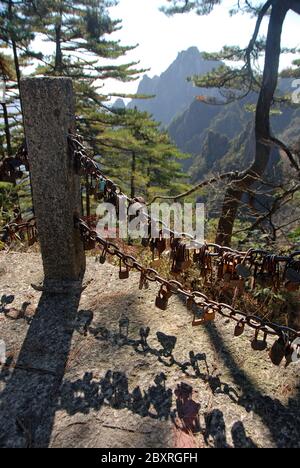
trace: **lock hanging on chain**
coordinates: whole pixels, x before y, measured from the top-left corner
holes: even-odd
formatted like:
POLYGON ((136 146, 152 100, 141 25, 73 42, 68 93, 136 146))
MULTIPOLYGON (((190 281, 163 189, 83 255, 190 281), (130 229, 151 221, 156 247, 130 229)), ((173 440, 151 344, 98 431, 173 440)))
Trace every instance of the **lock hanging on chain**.
POLYGON ((245 329, 245 322, 242 318, 237 324, 235 328, 234 335, 235 337, 239 337, 244 333, 245 329))
POLYGON ((260 331, 259 329, 255 331, 255 336, 251 344, 253 350, 258 351, 264 351, 267 347, 267 333, 265 332, 262 340, 259 340, 259 335, 260 331))
POLYGON ((144 271, 141 272, 141 273, 139 285, 139 289, 141 290, 145 289, 149 289, 149 282, 146 276, 146 272, 144 271))
POLYGON ((215 320, 216 313, 214 309, 213 308, 209 306, 197 305, 197 306, 194 310, 194 315, 193 319, 192 326, 199 326, 211 322, 215 320))
POLYGON ((274 365, 279 366, 283 360, 286 354, 286 351, 289 344, 287 337, 286 338, 283 334, 277 341, 275 341, 270 351, 269 355, 271 360, 274 365))
POLYGON ((130 268, 126 265, 125 264, 125 269, 122 268, 122 261, 120 258, 120 264, 119 275, 119 279, 124 280, 129 278, 130 268))
POLYGON ((172 294, 172 293, 168 288, 167 286, 163 285, 162 285, 159 292, 155 302, 156 307, 164 311, 167 310, 169 299, 171 298, 172 294))

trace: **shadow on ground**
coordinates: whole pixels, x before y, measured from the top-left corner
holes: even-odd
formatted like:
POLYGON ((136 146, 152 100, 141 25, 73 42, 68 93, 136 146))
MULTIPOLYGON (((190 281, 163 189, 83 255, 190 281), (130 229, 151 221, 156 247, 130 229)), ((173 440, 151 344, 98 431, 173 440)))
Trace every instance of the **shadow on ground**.
MULTIPOLYGON (((144 391, 138 385, 130 392, 127 374, 108 369, 103 377, 97 381, 91 372, 86 372, 83 378, 72 382, 64 378, 66 364, 68 359, 74 330, 82 334, 91 336, 96 341, 103 341, 109 345, 121 347, 131 347, 137 355, 154 356, 165 367, 177 367, 189 378, 202 380, 207 383, 213 395, 219 394, 226 395, 232 402, 258 415, 271 434, 272 441, 276 447, 300 447, 300 393, 285 406, 278 400, 263 395, 247 375, 239 367, 214 324, 207 326, 206 331, 214 348, 230 372, 234 382, 242 391, 241 395, 231 386, 221 381, 219 376, 212 373, 206 355, 189 351, 189 361, 179 362, 174 356, 177 341, 175 337, 156 331, 157 349, 147 343, 151 332, 150 328, 139 328, 139 338, 135 340, 128 337, 129 319, 123 315, 119 323, 119 332, 113 332, 104 327, 93 327, 93 312, 88 310, 78 311, 80 295, 75 293, 67 296, 43 294, 40 300, 37 311, 31 322, 17 362, 12 372, 9 368, 10 363, 2 370, 0 378, 6 385, 0 396, 0 447, 49 447, 55 414, 59 410, 65 410, 70 416, 78 413, 87 414, 92 410, 99 410, 106 405, 116 410, 126 409, 137 415, 163 421, 172 420, 176 427, 176 419, 181 421, 181 431, 201 433, 208 447, 228 448, 224 415, 220 410, 216 409, 205 414, 205 423, 203 428, 197 420, 200 405, 192 400, 192 392, 187 398, 168 388, 165 373, 157 374, 152 385, 144 391), (176 400, 176 409, 172 406, 176 400)), ((248 437, 242 421, 236 421, 231 428, 233 446, 237 448, 256 448, 255 443, 248 437)))
POLYGON ((42 294, 36 313, 30 324, 27 334, 19 355, 17 362, 12 371, 8 368, 11 362, 7 362, 0 375, 1 380, 7 383, 0 396, 0 447, 30 447, 37 446, 44 447, 48 446, 52 430, 59 388, 62 382, 70 349, 75 320, 80 299, 80 293, 71 293, 66 296, 42 294))

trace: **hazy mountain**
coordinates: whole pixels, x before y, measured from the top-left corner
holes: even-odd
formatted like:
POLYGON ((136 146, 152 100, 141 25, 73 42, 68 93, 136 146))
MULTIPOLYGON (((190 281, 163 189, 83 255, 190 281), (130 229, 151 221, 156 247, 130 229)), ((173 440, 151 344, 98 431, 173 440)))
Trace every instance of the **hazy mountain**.
POLYGON ((124 99, 118 98, 114 103, 112 107, 116 109, 125 109, 126 106, 124 101, 122 100, 124 99))
POLYGON ((153 115, 154 119, 167 125, 173 120, 175 116, 183 112, 192 102, 197 95, 205 94, 211 96, 215 96, 217 91, 213 90, 209 91, 194 87, 192 83, 188 82, 186 78, 196 75, 206 74, 208 72, 219 66, 221 62, 210 61, 204 60, 197 47, 192 47, 187 50, 179 53, 176 59, 165 72, 158 76, 150 78, 145 74, 139 85, 137 93, 143 95, 155 95, 155 98, 144 100, 132 100, 127 107, 132 108, 136 107, 142 111, 146 111, 153 115))
MULTIPOLYGON (((250 95, 245 99, 223 106, 208 105, 196 100, 179 116, 175 118, 169 127, 169 133, 172 139, 182 151, 191 154, 191 158, 184 162, 185 168, 190 170, 193 182, 202 178, 209 172, 214 171, 220 172, 231 170, 238 170, 250 163, 254 155, 254 113, 246 111, 246 104, 255 104, 258 96, 250 95), (229 147, 225 139, 230 143, 229 147)), ((280 113, 271 116, 272 132, 288 144, 299 140, 300 108, 283 106, 280 113)))
MULTIPOLYGON (((217 90, 210 90, 194 87, 186 78, 195 75, 202 75, 220 66, 221 62, 215 62, 204 60, 202 55, 196 47, 192 47, 179 53, 176 59, 165 72, 158 76, 151 78, 145 75, 139 85, 138 94, 156 96, 146 100, 134 100, 129 103, 128 108, 136 107, 140 110, 149 112, 158 121, 163 123, 167 128, 172 139, 183 152, 189 153, 191 157, 183 162, 185 169, 190 171, 192 181, 196 181, 204 177, 210 172, 219 172, 244 168, 250 163, 254 155, 254 114, 246 110, 246 104, 255 104, 257 100, 257 95, 250 95, 242 100, 224 106, 207 104, 196 98, 200 95, 213 96, 219 95, 217 90)), ((271 117, 274 134, 283 138, 288 144, 292 140, 299 139, 300 108, 282 107, 282 112, 271 117)), ((282 79, 279 83, 279 88, 282 93, 292 92, 292 79, 282 79)), ((279 152, 274 150, 269 174, 279 158, 279 152)))

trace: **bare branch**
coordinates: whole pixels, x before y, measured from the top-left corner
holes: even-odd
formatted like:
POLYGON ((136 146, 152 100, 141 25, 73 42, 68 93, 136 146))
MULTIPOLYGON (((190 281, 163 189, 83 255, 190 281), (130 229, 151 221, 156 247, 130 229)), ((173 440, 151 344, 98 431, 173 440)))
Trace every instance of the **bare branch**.
POLYGON ((230 172, 222 174, 216 176, 212 178, 201 182, 187 191, 182 193, 178 195, 170 196, 166 196, 158 195, 153 198, 148 204, 148 206, 155 202, 155 201, 159 199, 168 200, 178 200, 185 197, 192 195, 192 194, 200 189, 205 187, 211 184, 219 182, 222 180, 227 179, 236 179, 236 178, 238 174, 237 172, 230 172))

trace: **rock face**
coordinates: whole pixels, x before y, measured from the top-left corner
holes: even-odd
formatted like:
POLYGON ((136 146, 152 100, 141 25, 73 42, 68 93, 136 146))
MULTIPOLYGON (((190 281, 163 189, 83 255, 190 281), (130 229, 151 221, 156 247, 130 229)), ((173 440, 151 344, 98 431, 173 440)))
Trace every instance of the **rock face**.
POLYGON ((266 352, 254 352, 249 345, 254 336, 248 329, 241 338, 233 338, 234 325, 219 317, 214 323, 204 327, 191 327, 191 315, 178 297, 173 297, 168 310, 163 312, 154 307, 157 286, 151 285, 149 290, 138 291, 139 275, 131 274, 129 279, 123 282, 118 279, 118 269, 109 264, 101 265, 92 258, 88 258, 85 280, 87 287, 80 296, 71 294, 67 296, 41 294, 31 288, 30 283, 37 283, 42 275, 41 259, 38 254, 1 253, 0 258, 0 289, 3 296, 0 317, 0 339, 6 343, 7 360, 0 373, 0 447, 104 447, 108 448, 141 447, 152 448, 175 447, 183 448, 194 447, 208 448, 219 447, 252 448, 257 447, 300 447, 300 415, 299 366, 273 367, 266 352), (195 434, 191 435, 186 429, 187 425, 193 427, 195 434))
MULTIPOLYGON (((243 99, 225 106, 206 104, 196 99, 200 94, 209 97, 218 97, 220 92, 215 89, 205 89, 195 87, 186 79, 194 75, 203 75, 220 66, 221 62, 204 60, 202 55, 196 47, 192 47, 179 53, 176 59, 165 72, 158 76, 151 78, 145 75, 139 85, 138 94, 154 96, 154 98, 143 100, 134 100, 129 103, 128 108, 136 107, 140 110, 149 112, 155 120, 159 121, 167 128, 171 138, 181 151, 191 154, 191 158, 184 160, 183 164, 185 170, 190 169, 191 177, 193 182, 198 181, 207 175, 206 166, 203 162, 207 147, 207 140, 211 131, 217 136, 214 145, 215 150, 212 154, 212 161, 207 161, 210 168, 215 161, 219 173, 222 170, 228 171, 237 166, 245 166, 252 158, 254 153, 244 152, 245 147, 253 146, 253 141, 249 143, 249 135, 244 132, 254 120, 254 114, 245 110, 245 105, 250 104, 254 106, 257 100, 257 95, 250 95, 243 99), (224 136, 232 142, 225 156, 219 144, 224 136)), ((300 118, 300 109, 284 106, 281 112, 271 117, 274 134, 288 143, 298 141, 299 137, 298 131, 300 118)), ((292 80, 283 78, 279 82, 279 93, 292 93, 292 80)), ((278 158, 278 150, 271 162, 273 169, 278 158)), ((277 169, 280 174, 280 168, 277 169)))
MULTIPOLYGON (((154 119, 166 125, 170 124, 176 115, 182 113, 191 103, 196 96, 205 92, 200 88, 196 88, 186 79, 192 76, 204 74, 220 66, 219 62, 204 60, 197 47, 192 47, 187 50, 179 53, 176 59, 164 73, 158 77, 149 78, 146 74, 140 83, 137 93, 142 94, 155 95, 155 98, 147 100, 134 100, 129 104, 129 108, 137 107, 139 110, 146 111, 153 115, 154 119)), ((216 92, 213 90, 209 92, 206 89, 205 94, 215 96, 216 92)))

